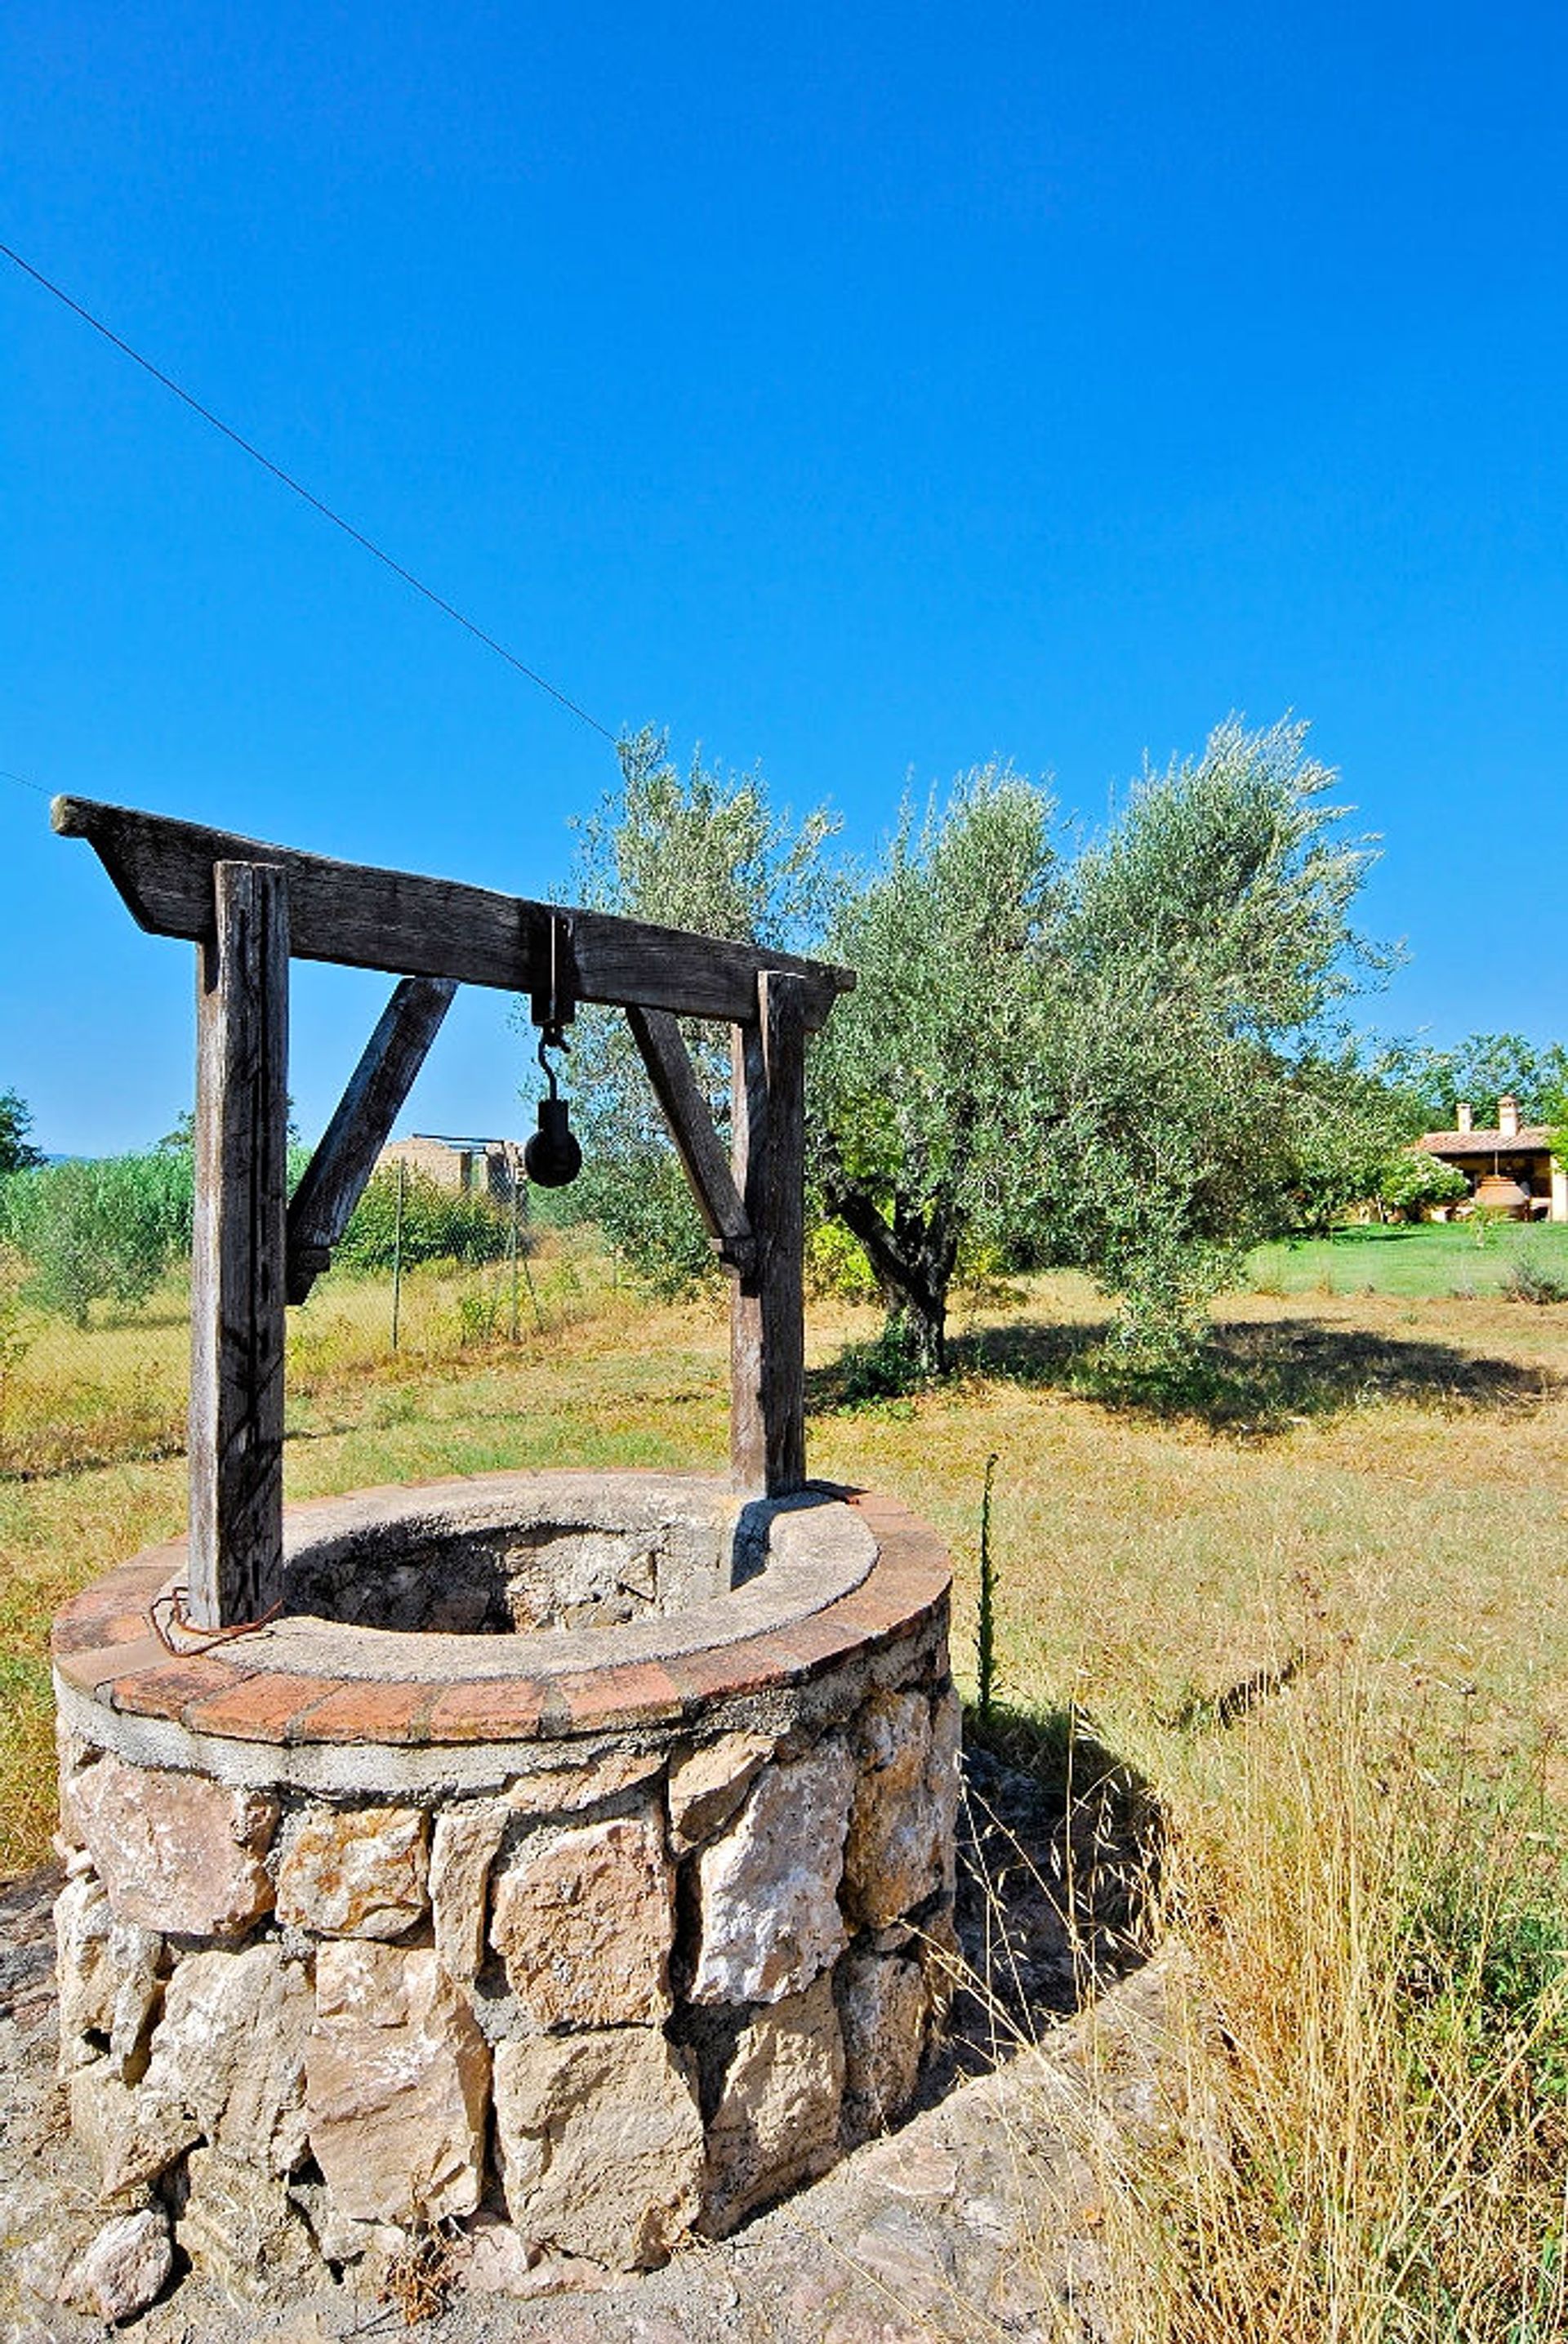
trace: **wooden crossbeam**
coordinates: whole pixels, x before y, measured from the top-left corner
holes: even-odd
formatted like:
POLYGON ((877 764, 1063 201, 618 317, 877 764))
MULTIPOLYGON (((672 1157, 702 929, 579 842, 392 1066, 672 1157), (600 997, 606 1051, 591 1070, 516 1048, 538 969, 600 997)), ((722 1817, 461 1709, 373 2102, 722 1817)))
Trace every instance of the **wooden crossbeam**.
POLYGON ((173 819, 66 795, 52 803, 56 832, 91 843, 136 920, 147 931, 203 943, 212 935, 213 866, 226 860, 271 864, 288 875, 291 951, 299 957, 536 994, 551 983, 551 924, 557 922, 568 965, 557 971, 561 988, 576 1000, 652 1008, 733 1023, 755 1020, 759 975, 774 968, 799 978, 808 1029, 818 1028, 855 978, 846 968, 585 910, 571 910, 442 879, 330 860, 173 819))
POLYGON ((754 1253, 753 1228, 674 1016, 667 1012, 632 1007, 626 1009, 629 1026, 661 1106, 703 1218, 721 1261, 741 1272, 751 1270, 754 1253))
POLYGON ((458 988, 452 979, 405 978, 397 986, 289 1202, 287 1218, 287 1300, 301 1304, 329 1260, 458 988))

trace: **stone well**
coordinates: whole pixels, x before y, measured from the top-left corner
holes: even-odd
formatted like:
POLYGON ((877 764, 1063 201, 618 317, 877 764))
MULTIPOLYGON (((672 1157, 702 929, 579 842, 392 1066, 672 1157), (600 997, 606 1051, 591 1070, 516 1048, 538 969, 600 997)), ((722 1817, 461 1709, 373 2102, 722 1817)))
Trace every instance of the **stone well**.
POLYGON ((75 2129, 96 2158, 106 2202, 166 2204, 192 2263, 258 2288, 346 2261, 435 2221, 504 2262, 572 2254, 620 2269, 658 2263, 684 2232, 722 2235, 895 2117, 913 2093, 950 1961, 958 1713, 946 1662, 948 1558, 931 1531, 887 1500, 816 1487, 786 1500, 741 1502, 719 1480, 673 1475, 494 1474, 297 1506, 286 1517, 286 1610, 268 1626, 172 1655, 150 1623, 186 1568, 183 1544, 152 1550, 93 1585, 55 1623, 66 1886, 57 1903, 62 2061, 75 2129))

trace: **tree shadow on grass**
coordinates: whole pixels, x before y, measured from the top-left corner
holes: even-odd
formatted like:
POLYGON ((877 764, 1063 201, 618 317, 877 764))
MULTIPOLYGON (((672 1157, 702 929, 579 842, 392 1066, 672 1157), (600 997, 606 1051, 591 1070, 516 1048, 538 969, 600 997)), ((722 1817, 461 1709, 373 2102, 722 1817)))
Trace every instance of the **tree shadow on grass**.
POLYGON ((1530 1416, 1568 1389, 1568 1377, 1511 1359, 1478 1355, 1428 1338, 1395 1338, 1303 1317, 1259 1322, 1222 1322, 1176 1367, 1141 1370, 1119 1363, 1107 1347, 1108 1326, 1025 1320, 964 1337, 953 1347, 958 1372, 1065 1391, 1118 1411, 1153 1420, 1196 1421, 1211 1430, 1272 1438, 1304 1420, 1332 1419, 1372 1402, 1407 1399, 1451 1415, 1530 1416))

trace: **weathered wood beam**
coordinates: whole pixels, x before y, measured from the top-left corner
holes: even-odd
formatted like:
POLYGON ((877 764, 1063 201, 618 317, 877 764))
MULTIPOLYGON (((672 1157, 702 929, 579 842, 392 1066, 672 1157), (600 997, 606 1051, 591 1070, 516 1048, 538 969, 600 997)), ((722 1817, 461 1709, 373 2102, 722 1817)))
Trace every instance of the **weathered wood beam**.
POLYGON ((289 1203, 287 1217, 287 1301, 298 1305, 307 1298, 316 1278, 329 1266, 331 1250, 340 1238, 458 988, 453 980, 414 976, 397 985, 289 1203))
POLYGON ((195 1200, 191 1299, 192 1354, 188 1440, 190 1495, 187 1610, 194 1624, 211 1629, 258 1619, 282 1593, 282 1464, 288 1092, 288 886, 284 872, 266 864, 220 859, 214 867, 212 934, 198 946, 195 1200))
POLYGON ((787 974, 764 971, 759 978, 759 1018, 734 1033, 732 1091, 735 1177, 755 1238, 753 1268, 737 1278, 731 1296, 732 1472, 740 1488, 781 1497, 801 1488, 805 1481, 804 1296, 804 1075, 805 1004, 800 981, 787 974))
POLYGON ((570 910, 441 879, 329 860, 179 821, 68 796, 53 801, 54 829, 90 842, 138 924, 151 932, 204 942, 212 933, 212 866, 226 859, 263 863, 283 869, 288 880, 291 949, 297 956, 533 993, 549 985, 551 921, 565 923, 568 965, 560 971, 562 985, 575 1000, 643 1006, 730 1022, 754 1020, 759 974, 774 967, 800 978, 808 1027, 818 1027, 855 978, 848 969, 585 910, 570 910))
POLYGON ((754 1231, 675 1018, 671 1013, 630 1005, 626 1011, 629 1026, 665 1118, 706 1228, 721 1260, 738 1271, 749 1271, 754 1257, 754 1231))

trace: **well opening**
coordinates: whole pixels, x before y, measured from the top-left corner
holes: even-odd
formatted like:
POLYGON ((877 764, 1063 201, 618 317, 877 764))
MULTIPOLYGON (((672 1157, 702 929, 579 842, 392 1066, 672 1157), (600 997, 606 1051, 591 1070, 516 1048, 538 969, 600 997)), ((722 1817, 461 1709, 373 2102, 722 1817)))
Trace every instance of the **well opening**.
POLYGON ((752 1519, 764 1510, 738 1508, 729 1493, 691 1494, 683 1505, 631 1490, 622 1477, 560 1496, 479 1510, 418 1510, 365 1522, 339 1537, 314 1540, 285 1554, 282 1612, 388 1632, 494 1636, 612 1628, 663 1618, 728 1593, 767 1566, 767 1521, 752 1519))

